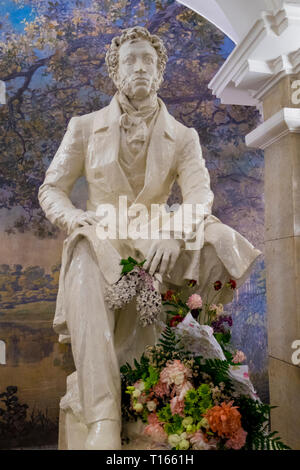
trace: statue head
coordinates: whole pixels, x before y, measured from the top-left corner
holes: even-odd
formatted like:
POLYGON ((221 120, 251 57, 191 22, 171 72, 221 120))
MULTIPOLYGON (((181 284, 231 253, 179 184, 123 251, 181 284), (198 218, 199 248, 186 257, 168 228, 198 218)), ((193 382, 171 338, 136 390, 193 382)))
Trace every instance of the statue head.
POLYGON ((161 39, 155 35, 151 35, 149 31, 144 27, 136 26, 136 27, 125 29, 120 36, 114 37, 106 54, 106 61, 109 75, 113 80, 118 90, 123 92, 130 98, 135 98, 142 99, 149 95, 151 91, 157 91, 163 80, 163 76, 167 60, 167 55, 165 47, 161 39))

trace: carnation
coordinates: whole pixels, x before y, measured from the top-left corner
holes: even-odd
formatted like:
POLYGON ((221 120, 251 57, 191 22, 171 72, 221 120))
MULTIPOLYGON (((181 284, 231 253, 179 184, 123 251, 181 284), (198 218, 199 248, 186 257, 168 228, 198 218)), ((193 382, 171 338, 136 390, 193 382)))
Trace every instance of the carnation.
POLYGON ((169 387, 168 387, 167 383, 163 382, 160 380, 159 381, 155 386, 153 389, 154 394, 159 397, 162 398, 167 395, 168 395, 169 391, 169 387))
POLYGON ((184 400, 180 400, 178 396, 176 396, 172 398, 170 402, 170 406, 172 414, 172 415, 177 414, 183 417, 184 417, 184 409, 185 403, 184 405, 184 400))
POLYGON ((144 429, 143 433, 147 436, 151 437, 151 439, 155 442, 162 443, 167 441, 168 437, 167 433, 165 432, 163 427, 163 423, 160 423, 156 414, 157 413, 152 413, 148 415, 148 423, 149 423, 144 429))
POLYGON ((237 352, 236 350, 235 356, 234 356, 232 361, 235 363, 241 363, 245 361, 246 359, 246 357, 243 351, 238 350, 237 352))
POLYGON ((167 366, 161 371, 160 376, 160 380, 164 383, 169 387, 173 384, 177 386, 182 386, 187 379, 192 377, 192 371, 185 366, 180 360, 176 360, 172 361, 168 361, 167 366))
POLYGON ((190 438, 190 442, 192 445, 192 449, 195 450, 210 450, 211 448, 211 446, 205 441, 203 433, 199 430, 190 438))
POLYGON ((239 450, 245 445, 246 441, 247 432, 241 427, 226 443, 225 446, 230 449, 239 450))
POLYGON ((202 308, 202 299, 200 295, 196 294, 192 294, 189 298, 186 303, 190 310, 193 310, 202 308))

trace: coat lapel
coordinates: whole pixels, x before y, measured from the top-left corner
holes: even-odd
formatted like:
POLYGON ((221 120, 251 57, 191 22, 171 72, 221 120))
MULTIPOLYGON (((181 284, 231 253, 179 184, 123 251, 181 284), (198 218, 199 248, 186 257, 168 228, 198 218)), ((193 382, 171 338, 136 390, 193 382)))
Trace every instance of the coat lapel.
POLYGON ((108 106, 100 111, 95 116, 93 132, 94 160, 93 164, 105 178, 114 193, 122 195, 126 195, 130 200, 134 200, 134 194, 127 178, 118 160, 120 145, 120 132, 119 119, 121 115, 121 110, 115 95, 108 106))
POLYGON ((97 172, 97 168, 107 178, 113 191, 121 195, 126 195, 132 203, 146 203, 161 192, 162 186, 173 162, 173 157, 175 149, 175 138, 174 119, 168 112, 166 107, 163 102, 159 98, 160 110, 150 140, 146 163, 145 179, 143 187, 139 194, 135 197, 127 178, 118 160, 120 145, 120 132, 119 119, 121 115, 121 110, 115 95, 109 106, 99 111, 95 116, 93 132, 94 146, 94 158, 92 164, 97 172))
POLYGON ((168 112, 166 107, 161 99, 159 99, 160 107, 160 111, 155 124, 150 141, 147 157, 145 177, 144 187, 137 196, 134 203, 146 203, 154 198, 162 192, 162 188, 165 180, 173 163, 173 158, 175 150, 175 138, 174 119, 168 112))

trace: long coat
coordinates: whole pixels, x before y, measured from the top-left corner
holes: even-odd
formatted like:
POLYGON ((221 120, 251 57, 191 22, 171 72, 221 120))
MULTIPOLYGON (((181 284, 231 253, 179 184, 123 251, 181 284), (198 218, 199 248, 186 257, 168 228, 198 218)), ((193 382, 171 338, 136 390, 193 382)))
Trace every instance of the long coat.
POLYGON ((198 135, 195 129, 184 126, 169 114, 163 102, 159 98, 160 110, 150 140, 147 156, 144 187, 136 197, 118 160, 120 145, 120 129, 119 122, 121 111, 117 100, 114 96, 109 106, 95 112, 71 119, 61 144, 46 173, 45 179, 39 190, 38 198, 41 206, 50 221, 68 232, 68 237, 64 240, 62 263, 54 324, 55 330, 62 335, 69 335, 65 320, 64 297, 64 275, 72 257, 72 251, 76 242, 81 236, 85 236, 90 242, 99 265, 106 280, 110 284, 116 282, 120 276, 120 261, 122 257, 134 256, 144 258, 150 245, 145 242, 136 240, 131 243, 99 239, 94 226, 85 226, 71 231, 72 221, 84 211, 75 207, 69 197, 72 188, 77 179, 84 175, 88 185, 88 193, 87 210, 96 211, 99 204, 108 203, 118 206, 120 195, 126 195, 129 205, 142 203, 149 209, 151 204, 165 204, 175 179, 181 188, 183 203, 201 203, 204 211, 204 223, 200 226, 203 233, 202 248, 195 251, 182 250, 169 281, 176 285, 182 284, 185 279, 199 279, 201 252, 208 243, 214 247, 217 260, 222 263, 228 275, 237 280, 245 280, 255 260, 261 253, 252 246, 244 237, 211 214, 214 195, 210 187, 210 179, 202 153, 198 135))

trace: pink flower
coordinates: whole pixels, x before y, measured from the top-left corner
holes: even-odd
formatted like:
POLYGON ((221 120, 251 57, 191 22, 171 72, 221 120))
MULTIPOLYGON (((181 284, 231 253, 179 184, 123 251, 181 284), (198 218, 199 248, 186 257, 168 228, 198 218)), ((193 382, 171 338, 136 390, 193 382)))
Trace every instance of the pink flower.
POLYGON ((159 381, 155 386, 153 389, 154 394, 159 397, 162 398, 167 395, 168 395, 169 391, 169 389, 168 385, 160 380, 159 381))
POLYGON ((238 350, 238 352, 237 350, 233 359, 233 362, 236 363, 241 363, 245 361, 246 359, 246 357, 244 353, 243 352, 243 351, 238 350))
POLYGON ((160 423, 156 414, 157 413, 150 413, 148 416, 148 423, 149 423, 144 429, 143 434, 150 437, 155 442, 160 442, 162 443, 167 441, 168 436, 163 427, 163 423, 160 423))
POLYGON ((145 386, 145 382, 141 379, 139 380, 133 384, 134 387, 142 392, 143 390, 144 392, 145 386))
POLYGON ((186 381, 181 387, 177 387, 176 389, 176 393, 178 394, 180 400, 183 400, 185 395, 186 395, 187 391, 194 387, 193 386, 189 381, 186 381))
POLYGON ((225 446, 230 449, 238 450, 242 448, 245 445, 247 433, 242 427, 226 442, 225 446))
POLYGON ((192 294, 189 298, 187 302, 186 303, 190 310, 199 309, 202 307, 202 299, 200 295, 196 294, 192 294))
POLYGON ((183 417, 184 417, 184 400, 180 400, 178 396, 176 396, 171 399, 170 404, 172 415, 177 414, 183 417))
POLYGON ((222 315, 224 311, 224 308, 222 304, 220 302, 218 305, 214 304, 210 305, 210 307, 209 307, 211 311, 214 311, 216 316, 218 317, 222 315))
POLYGON ((215 448, 215 441, 211 444, 205 440, 203 433, 199 430, 190 438, 190 442, 192 445, 192 449, 195 450, 209 450, 215 448))
POLYGON ((249 379, 249 374, 246 372, 244 372, 243 376, 245 377, 243 378, 249 379))
POLYGON ((174 385, 177 387, 182 387, 187 380, 187 379, 192 377, 192 371, 188 368, 179 360, 172 361, 168 361, 166 367, 161 371, 160 376, 160 381, 166 384, 168 388, 172 385, 174 385))

